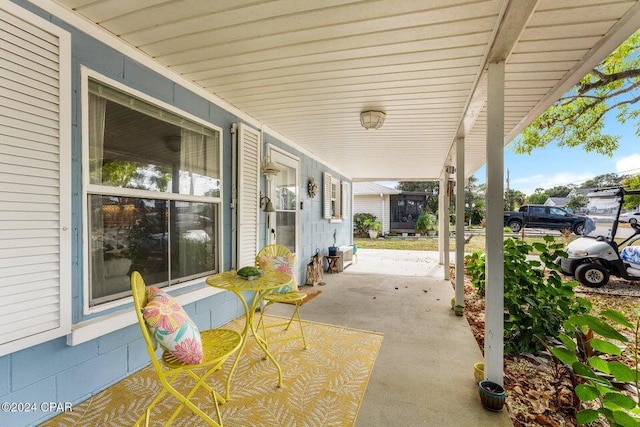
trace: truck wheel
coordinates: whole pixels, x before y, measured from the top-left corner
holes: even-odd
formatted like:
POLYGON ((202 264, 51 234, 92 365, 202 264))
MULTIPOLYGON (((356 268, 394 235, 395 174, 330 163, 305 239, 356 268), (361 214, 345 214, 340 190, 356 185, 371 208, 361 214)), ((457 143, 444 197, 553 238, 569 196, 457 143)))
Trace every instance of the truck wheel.
POLYGON ((579 235, 585 234, 584 233, 585 226, 584 223, 579 223, 575 225, 573 230, 574 234, 579 235))
POLYGON ((519 232, 522 228, 522 224, 518 221, 512 221, 507 224, 511 231, 515 233, 519 232))
POLYGON ((575 277, 583 286, 594 288, 598 288, 607 284, 610 276, 608 271, 601 265, 593 263, 585 263, 578 266, 575 272, 575 277))

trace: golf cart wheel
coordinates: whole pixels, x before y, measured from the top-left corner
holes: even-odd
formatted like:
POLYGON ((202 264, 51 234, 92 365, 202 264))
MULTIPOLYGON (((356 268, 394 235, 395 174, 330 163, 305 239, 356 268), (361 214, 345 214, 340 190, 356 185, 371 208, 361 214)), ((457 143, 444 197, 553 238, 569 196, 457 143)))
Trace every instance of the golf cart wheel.
POLYGON ((522 228, 522 224, 518 221, 512 221, 508 223, 508 227, 510 228, 512 232, 516 233, 520 231, 522 228))
POLYGON ((598 288, 607 284, 609 280, 609 272, 601 265, 593 263, 586 263, 578 266, 575 272, 575 277, 583 286, 594 288, 598 288))
POLYGON ((575 225, 573 230, 574 234, 579 235, 583 235, 584 233, 585 226, 584 223, 579 223, 575 225))

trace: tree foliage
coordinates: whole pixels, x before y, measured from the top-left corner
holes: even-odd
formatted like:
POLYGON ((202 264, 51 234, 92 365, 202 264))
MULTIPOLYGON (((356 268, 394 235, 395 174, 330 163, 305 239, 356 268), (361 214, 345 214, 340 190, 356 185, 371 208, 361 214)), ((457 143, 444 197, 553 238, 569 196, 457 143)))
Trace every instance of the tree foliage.
POLYGON ((437 194, 439 190, 439 181, 401 181, 397 183, 396 189, 407 192, 424 192, 426 195, 426 211, 434 213, 438 211, 438 198, 437 194))
POLYGON ((633 108, 634 104, 640 100, 640 95, 637 90, 640 85, 640 58, 637 51, 640 43, 640 29, 630 37, 581 80, 566 94, 551 106, 529 126, 525 129, 515 144, 515 151, 521 153, 530 153, 533 149, 543 147, 552 142, 556 142, 560 146, 581 147, 588 152, 596 152, 610 156, 618 147, 620 136, 607 134, 604 127, 604 117, 614 113, 616 118, 621 124, 630 123, 636 128, 636 135, 640 136, 639 110, 633 108))
MULTIPOLYGON (((640 189, 640 175, 635 175, 637 176, 629 177, 625 178, 621 183, 622 186, 627 189, 640 189)), ((630 210, 640 205, 640 196, 635 195, 633 196, 626 196, 624 199, 624 208, 630 210)))
POLYGON ((400 181, 396 187, 398 190, 410 192, 424 192, 432 194, 434 191, 437 192, 439 188, 439 181, 400 181))
POLYGON ((474 175, 468 178, 468 183, 464 190, 465 192, 465 223, 471 225, 480 225, 485 216, 485 206, 486 206, 484 194, 484 185, 478 185, 478 180, 474 175))
POLYGON ((526 195, 522 192, 518 190, 511 189, 505 190, 504 199, 504 210, 508 211, 512 211, 516 210, 526 202, 526 195))
POLYGON ((577 211, 581 208, 586 206, 587 202, 587 198, 584 195, 578 194, 571 197, 570 197, 565 206, 573 210, 573 211, 577 211))
POLYGON ((531 195, 529 195, 527 199, 527 203, 532 204, 544 204, 549 197, 549 195, 544 189, 540 188, 536 188, 535 192, 531 195))
POLYGON ((571 186, 561 185, 560 186, 556 186, 548 189, 545 191, 549 196, 550 197, 566 197, 571 191, 574 187, 575 186, 571 186))
POLYGON ((605 174, 599 175, 591 179, 584 182, 580 185, 580 188, 601 188, 614 187, 619 186, 622 180, 628 177, 628 175, 621 175, 614 173, 609 173, 605 174))

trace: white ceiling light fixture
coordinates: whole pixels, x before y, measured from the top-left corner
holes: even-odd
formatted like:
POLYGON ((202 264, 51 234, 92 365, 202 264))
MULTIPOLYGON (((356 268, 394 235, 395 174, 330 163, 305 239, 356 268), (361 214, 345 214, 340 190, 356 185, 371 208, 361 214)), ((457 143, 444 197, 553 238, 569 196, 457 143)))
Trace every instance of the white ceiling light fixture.
POLYGON ((368 130, 371 129, 379 129, 383 124, 387 115, 381 111, 368 110, 370 111, 364 111, 360 113, 360 122, 363 127, 368 130))

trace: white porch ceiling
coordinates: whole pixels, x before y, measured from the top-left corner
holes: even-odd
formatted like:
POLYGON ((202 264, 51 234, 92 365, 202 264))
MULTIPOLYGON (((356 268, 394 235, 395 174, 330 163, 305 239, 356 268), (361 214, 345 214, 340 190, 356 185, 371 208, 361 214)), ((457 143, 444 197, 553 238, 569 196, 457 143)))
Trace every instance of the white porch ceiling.
POLYGON ((445 164, 454 162, 452 147, 457 136, 465 136, 466 177, 485 163, 486 97, 486 66, 489 60, 506 58, 505 107, 505 134, 507 143, 548 106, 640 26, 640 4, 635 0, 202 0, 56 0, 60 4, 107 30, 169 69, 247 113, 265 126, 309 151, 354 180, 387 180, 438 179, 445 164), (381 130, 367 131, 359 125, 359 112, 370 109, 381 110, 388 116, 381 130))

